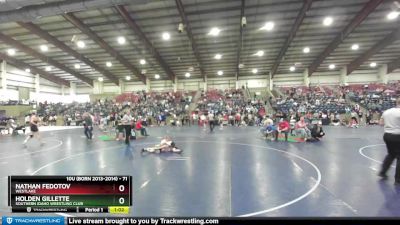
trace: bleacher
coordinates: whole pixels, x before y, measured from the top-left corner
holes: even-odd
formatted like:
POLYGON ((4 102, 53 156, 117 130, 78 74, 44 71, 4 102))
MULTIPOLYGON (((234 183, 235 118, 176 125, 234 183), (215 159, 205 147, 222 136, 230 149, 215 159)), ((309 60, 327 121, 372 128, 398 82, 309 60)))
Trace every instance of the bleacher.
POLYGON ((226 107, 242 106, 246 104, 243 91, 234 89, 228 90, 229 89, 222 91, 223 90, 211 89, 204 93, 203 92, 201 99, 198 103, 198 107, 197 108, 201 111, 212 111, 221 112, 226 110, 226 107))
POLYGON ((376 84, 374 83, 366 85, 350 85, 343 88, 349 96, 353 101, 358 103, 364 107, 369 110, 376 110, 381 112, 388 109, 396 106, 395 100, 400 96, 399 84, 397 83, 392 83, 387 85, 381 84, 376 84))
POLYGON ((281 92, 287 95, 282 99, 278 99, 271 103, 272 107, 277 111, 287 114, 291 112, 300 112, 304 113, 309 112, 322 112, 326 113, 329 112, 343 114, 351 108, 344 100, 339 98, 334 94, 333 89, 329 88, 311 87, 300 86, 296 87, 284 87, 280 88, 281 92))

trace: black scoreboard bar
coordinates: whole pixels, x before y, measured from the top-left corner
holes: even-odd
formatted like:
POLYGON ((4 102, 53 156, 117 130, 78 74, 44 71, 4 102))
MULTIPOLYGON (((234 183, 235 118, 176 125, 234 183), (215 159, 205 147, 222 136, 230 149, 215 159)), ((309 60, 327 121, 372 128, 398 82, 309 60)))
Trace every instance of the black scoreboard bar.
POLYGON ((111 211, 120 211, 112 208, 119 207, 124 208, 129 211, 128 207, 132 205, 132 176, 110 176, 87 175, 83 176, 8 176, 8 205, 12 207, 12 212, 36 212, 40 213, 51 212, 64 212, 107 213, 111 211))

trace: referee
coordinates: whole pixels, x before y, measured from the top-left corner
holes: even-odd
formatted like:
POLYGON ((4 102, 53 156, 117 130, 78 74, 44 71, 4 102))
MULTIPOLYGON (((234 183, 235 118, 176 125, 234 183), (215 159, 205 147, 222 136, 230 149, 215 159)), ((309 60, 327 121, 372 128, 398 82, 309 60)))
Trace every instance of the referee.
POLYGON ((131 128, 132 118, 129 111, 126 111, 125 114, 121 120, 121 122, 125 130, 125 144, 130 145, 130 140, 131 132, 132 126, 131 128))
POLYGON ((395 158, 397 161, 395 176, 395 185, 400 185, 400 98, 398 98, 396 102, 397 107, 386 110, 383 114, 380 123, 382 125, 384 125, 384 134, 383 138, 388 150, 388 154, 384 160, 381 171, 380 170, 379 176, 386 179, 387 175, 386 174, 395 158))

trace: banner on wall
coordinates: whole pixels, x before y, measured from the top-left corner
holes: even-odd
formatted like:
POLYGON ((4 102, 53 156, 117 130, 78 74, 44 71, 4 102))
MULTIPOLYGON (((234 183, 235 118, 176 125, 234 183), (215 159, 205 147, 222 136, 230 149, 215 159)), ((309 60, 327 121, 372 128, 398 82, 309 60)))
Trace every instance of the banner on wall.
POLYGON ((29 100, 30 98, 30 92, 29 88, 25 87, 18 87, 18 92, 19 96, 18 100, 29 100))
POLYGON ((89 102, 90 100, 89 95, 85 94, 79 95, 75 95, 73 98, 69 95, 65 95, 63 96, 59 94, 46 93, 42 93, 36 94, 35 92, 31 92, 31 99, 32 99, 38 102, 43 102, 47 101, 49 103, 72 103, 73 101, 76 102, 82 103, 89 102))
POLYGON ((0 89, 0 101, 18 100, 19 100, 19 94, 17 90, 12 90, 8 89, 6 90, 0 89))

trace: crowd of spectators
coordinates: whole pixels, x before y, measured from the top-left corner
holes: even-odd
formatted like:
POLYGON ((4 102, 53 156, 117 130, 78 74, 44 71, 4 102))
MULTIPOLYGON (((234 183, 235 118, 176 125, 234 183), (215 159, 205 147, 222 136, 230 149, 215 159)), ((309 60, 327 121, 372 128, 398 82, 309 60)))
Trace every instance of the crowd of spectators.
MULTIPOLYGON (((311 87, 293 87, 281 88, 281 93, 285 94, 276 98, 270 97, 269 101, 276 113, 266 112, 265 102, 255 99, 245 98, 245 89, 233 89, 221 90, 211 89, 206 92, 202 91, 195 109, 189 115, 189 107, 192 102, 196 92, 148 92, 142 91, 122 94, 112 99, 104 99, 89 103, 73 103, 69 104, 44 102, 37 104, 36 109, 42 125, 64 125, 68 126, 81 125, 83 121, 83 113, 90 113, 93 117, 93 123, 104 130, 116 128, 125 112, 129 112, 133 119, 132 123, 148 126, 169 124, 176 126, 196 124, 201 125, 210 124, 211 120, 214 125, 253 126, 269 126, 265 122, 271 120, 277 125, 283 121, 287 121, 291 135, 296 128, 296 124, 300 121, 304 121, 309 127, 310 132, 302 132, 300 136, 309 136, 314 125, 343 125, 351 127, 357 127, 364 117, 366 124, 377 124, 383 110, 394 106, 394 100, 400 96, 400 84, 396 82, 386 85, 374 84, 325 87, 321 86, 311 87), (365 117, 360 107, 365 107, 367 111, 365 117), (353 100, 357 104, 349 104, 346 98, 353 100)), ((8 105, 23 104, 33 104, 32 102, 12 101, 0 103, 8 105)), ((8 118, 1 118, 0 124, 4 126, 11 126, 9 121, 16 122, 8 118)), ((19 126, 29 123, 29 115, 26 115, 25 120, 13 126, 19 126)))
MULTIPOLYGON (((139 119, 144 126, 153 125, 163 125, 167 124, 167 118, 183 117, 185 115, 189 119, 188 109, 195 92, 149 92, 142 91, 133 93, 125 93, 114 98, 98 100, 94 102, 80 103, 75 102, 70 104, 60 103, 53 103, 43 102, 36 105, 36 113, 41 125, 48 126, 54 125, 77 126, 82 125, 84 121, 83 117, 84 113, 90 113, 93 117, 93 123, 98 126, 103 130, 107 130, 116 128, 125 112, 129 112, 132 116, 133 120, 132 122, 136 124, 139 119)), ((16 120, 14 118, 2 118, 0 125, 5 128, 9 126, 10 119, 16 120)), ((30 114, 26 114, 24 121, 18 121, 18 125, 24 125, 30 121, 30 114)))
POLYGON ((286 96, 281 96, 275 99, 270 98, 271 105, 276 111, 275 118, 287 118, 293 125, 294 121, 299 121, 301 116, 305 116, 305 118, 311 121, 321 121, 323 125, 348 125, 353 117, 358 118, 362 118, 362 112, 359 106, 353 106, 347 103, 345 97, 340 92, 336 93, 330 88, 325 88, 317 86, 318 87, 299 87, 281 88, 281 92, 286 96))
POLYGON ((21 100, 9 100, 7 101, 0 101, 0 105, 6 106, 13 105, 36 105, 36 102, 35 101, 21 100))
POLYGON ((169 92, 148 92, 141 91, 134 93, 126 93, 118 96, 112 99, 104 99, 89 103, 77 103, 75 102, 70 104, 56 103, 39 103, 37 110, 37 114, 46 125, 51 125, 50 121, 57 120, 57 115, 62 116, 63 120, 63 125, 81 125, 83 113, 87 112, 94 116, 94 123, 99 125, 110 124, 110 123, 115 124, 115 121, 126 111, 130 111, 133 117, 149 121, 149 123, 159 123, 160 115, 164 116, 168 116, 172 114, 182 114, 186 112, 193 97, 193 93, 179 92, 175 93, 169 92))
POLYGON ((396 106, 395 102, 400 96, 400 83, 397 81, 385 85, 383 84, 354 85, 350 85, 341 87, 342 92, 355 102, 359 104, 367 110, 366 115, 366 120, 367 124, 377 124, 383 111, 396 106))
POLYGON ((201 98, 198 103, 196 110, 192 112, 191 119, 193 124, 203 125, 212 120, 213 120, 215 124, 221 125, 244 126, 258 126, 262 124, 262 121, 266 113, 264 103, 259 100, 247 100, 244 96, 243 89, 235 89, 219 90, 213 89, 202 93, 201 98))

